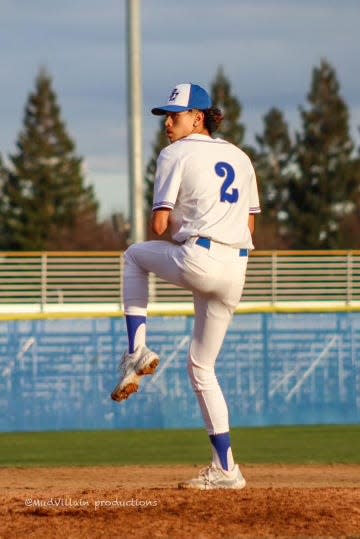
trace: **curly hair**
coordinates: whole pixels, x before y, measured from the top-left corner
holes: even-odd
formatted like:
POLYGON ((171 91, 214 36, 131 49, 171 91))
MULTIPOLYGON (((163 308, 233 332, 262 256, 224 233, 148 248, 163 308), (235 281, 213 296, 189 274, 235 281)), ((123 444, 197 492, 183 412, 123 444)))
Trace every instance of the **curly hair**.
POLYGON ((204 124, 206 128, 209 132, 211 134, 218 129, 224 117, 224 116, 220 109, 219 109, 215 107, 211 107, 211 108, 204 110, 204 124))

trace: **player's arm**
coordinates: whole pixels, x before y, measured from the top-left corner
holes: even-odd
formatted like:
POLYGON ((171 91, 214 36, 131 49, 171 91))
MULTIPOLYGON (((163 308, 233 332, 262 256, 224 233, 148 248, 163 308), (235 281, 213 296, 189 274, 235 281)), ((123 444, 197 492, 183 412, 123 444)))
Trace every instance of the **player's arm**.
POLYGON ((255 227, 255 215, 253 214, 249 214, 248 223, 248 225, 251 235, 253 235, 255 227))
POLYGON ((154 233, 160 236, 165 233, 170 223, 170 217, 171 209, 158 209, 153 211, 151 224, 152 230, 154 233))
POLYGON ((169 146, 161 151, 157 163, 156 174, 154 183, 153 212, 151 222, 152 231, 157 235, 161 236, 169 228, 171 213, 174 207, 177 198, 182 176, 181 169, 181 163, 169 146))

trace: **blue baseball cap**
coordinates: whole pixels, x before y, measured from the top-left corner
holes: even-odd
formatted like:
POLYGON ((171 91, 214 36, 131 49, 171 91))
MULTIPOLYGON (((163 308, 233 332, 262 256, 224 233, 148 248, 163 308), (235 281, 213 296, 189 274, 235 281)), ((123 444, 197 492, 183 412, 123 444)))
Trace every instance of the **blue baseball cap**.
POLYGON ((212 101, 206 90, 198 85, 189 83, 185 83, 179 84, 172 90, 167 103, 164 106, 153 108, 151 112, 155 115, 164 115, 169 112, 180 112, 194 109, 205 110, 212 106, 212 101))

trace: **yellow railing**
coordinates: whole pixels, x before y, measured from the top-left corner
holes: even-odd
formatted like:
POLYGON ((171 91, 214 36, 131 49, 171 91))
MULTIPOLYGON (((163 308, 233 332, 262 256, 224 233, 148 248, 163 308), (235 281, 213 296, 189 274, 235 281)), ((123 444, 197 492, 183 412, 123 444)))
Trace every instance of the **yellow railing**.
MULTIPOLYGON (((81 304, 110 304, 122 306, 123 252, 0 252, 0 303, 3 313, 7 306, 36 304, 41 306, 81 304)), ((349 305, 360 301, 360 251, 255 251, 250 255, 246 282, 242 302, 275 304, 287 302, 339 302, 349 305)), ((149 298, 151 303, 182 303, 191 301, 191 293, 167 283, 151 275, 149 285, 149 298)))

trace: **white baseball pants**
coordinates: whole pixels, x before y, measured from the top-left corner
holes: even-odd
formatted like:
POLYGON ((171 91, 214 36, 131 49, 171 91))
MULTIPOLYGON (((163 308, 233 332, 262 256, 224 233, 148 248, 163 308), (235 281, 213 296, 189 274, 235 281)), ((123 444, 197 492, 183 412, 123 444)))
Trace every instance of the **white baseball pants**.
POLYGON ((125 314, 146 316, 148 299, 148 273, 152 272, 162 279, 175 285, 191 290, 194 298, 195 321, 188 359, 188 370, 191 382, 198 399, 206 426, 209 435, 229 432, 228 408, 215 374, 215 363, 233 314, 240 300, 244 284, 248 257, 239 255, 239 250, 212 241, 209 250, 196 244, 196 238, 190 238, 185 244, 176 245, 166 241, 150 241, 131 245, 125 253, 124 282, 124 302, 125 314))

